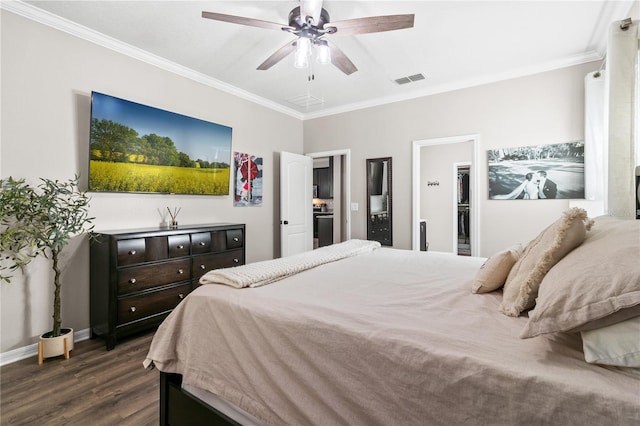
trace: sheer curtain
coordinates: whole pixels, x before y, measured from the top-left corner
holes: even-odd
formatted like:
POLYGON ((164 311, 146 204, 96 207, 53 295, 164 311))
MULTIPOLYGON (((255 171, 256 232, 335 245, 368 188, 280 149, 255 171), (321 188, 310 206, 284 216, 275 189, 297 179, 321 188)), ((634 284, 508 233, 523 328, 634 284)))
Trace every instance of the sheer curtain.
POLYGON ((606 149, 605 118, 605 71, 595 71, 586 75, 584 80, 585 88, 585 199, 590 202, 597 203, 599 212, 606 211, 606 193, 605 189, 607 172, 606 168, 608 155, 608 150, 606 149))
POLYGON ((638 105, 637 95, 638 69, 638 22, 636 20, 627 26, 618 21, 611 25, 607 44, 606 100, 605 135, 608 141, 607 185, 606 208, 607 213, 613 216, 625 218, 635 218, 635 167, 640 164, 637 145, 638 105))

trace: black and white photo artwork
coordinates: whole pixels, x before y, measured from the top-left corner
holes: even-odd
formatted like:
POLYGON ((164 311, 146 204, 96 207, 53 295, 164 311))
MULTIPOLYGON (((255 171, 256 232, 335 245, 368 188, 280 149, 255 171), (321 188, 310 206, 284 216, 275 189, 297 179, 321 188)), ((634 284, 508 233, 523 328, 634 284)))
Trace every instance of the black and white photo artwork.
POLYGON ((488 151, 488 165, 489 199, 584 199, 585 188, 584 169, 584 141, 577 142, 497 149, 488 151))

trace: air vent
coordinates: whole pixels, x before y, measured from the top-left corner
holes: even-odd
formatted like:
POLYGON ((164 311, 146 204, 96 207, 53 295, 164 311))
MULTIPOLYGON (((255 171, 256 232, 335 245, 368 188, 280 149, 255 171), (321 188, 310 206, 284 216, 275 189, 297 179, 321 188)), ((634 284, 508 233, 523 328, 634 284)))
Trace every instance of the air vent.
POLYGON ((287 99, 288 102, 301 107, 308 107, 312 106, 324 104, 324 100, 316 97, 309 94, 304 94, 306 95, 302 95, 287 99))
POLYGON ((422 80, 426 79, 424 78, 426 77, 422 74, 421 73, 413 75, 396 79, 395 81, 398 85, 402 85, 422 80))

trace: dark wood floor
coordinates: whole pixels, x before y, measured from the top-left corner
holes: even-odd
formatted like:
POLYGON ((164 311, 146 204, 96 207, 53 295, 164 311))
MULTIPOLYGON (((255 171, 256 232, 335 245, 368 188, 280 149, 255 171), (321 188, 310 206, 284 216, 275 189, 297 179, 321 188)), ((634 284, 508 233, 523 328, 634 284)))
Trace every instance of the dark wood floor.
POLYGON ((148 351, 153 333, 148 333, 121 341, 112 351, 106 351, 103 339, 88 340, 76 343, 69 360, 59 357, 46 359, 40 367, 35 356, 0 368, 0 425, 134 425, 139 426, 159 424, 159 373, 157 369, 147 370, 143 368, 142 363, 148 351))

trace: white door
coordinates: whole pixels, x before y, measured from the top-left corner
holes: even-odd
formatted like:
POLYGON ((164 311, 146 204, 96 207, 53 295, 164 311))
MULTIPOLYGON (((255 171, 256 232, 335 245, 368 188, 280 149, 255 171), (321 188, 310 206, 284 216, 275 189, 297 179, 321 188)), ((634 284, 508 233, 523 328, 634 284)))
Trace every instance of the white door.
POLYGON ((281 258, 313 249, 313 200, 312 196, 313 182, 313 158, 306 156, 281 151, 280 164, 280 219, 281 241, 281 258))

